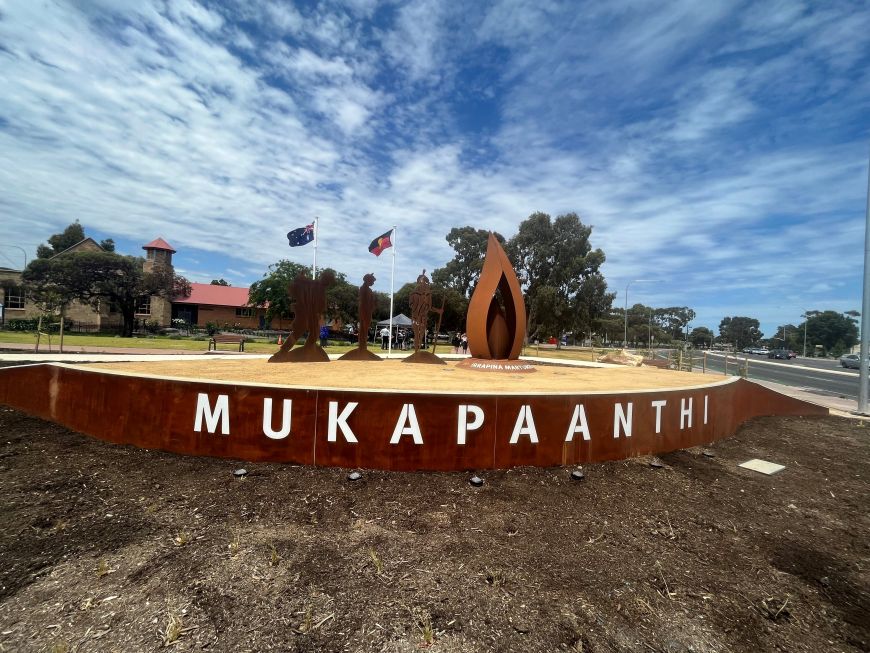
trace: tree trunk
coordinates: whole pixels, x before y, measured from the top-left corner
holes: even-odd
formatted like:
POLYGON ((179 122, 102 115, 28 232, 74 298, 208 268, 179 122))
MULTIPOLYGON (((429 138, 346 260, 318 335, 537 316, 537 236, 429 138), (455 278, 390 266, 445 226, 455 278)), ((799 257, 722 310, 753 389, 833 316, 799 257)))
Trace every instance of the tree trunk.
POLYGON ((132 337, 135 320, 135 308, 132 306, 120 306, 121 310, 123 322, 122 332, 121 337, 132 337))

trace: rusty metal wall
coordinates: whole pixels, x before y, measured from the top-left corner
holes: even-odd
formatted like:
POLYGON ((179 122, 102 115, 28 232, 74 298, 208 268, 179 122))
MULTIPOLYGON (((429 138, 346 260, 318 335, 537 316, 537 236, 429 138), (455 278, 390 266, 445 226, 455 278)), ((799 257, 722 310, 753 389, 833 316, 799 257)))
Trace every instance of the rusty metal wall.
POLYGON ((612 460, 691 447, 730 436, 746 420, 759 415, 827 415, 825 408, 788 397, 741 379, 730 383, 694 389, 561 395, 470 395, 287 389, 237 384, 145 378, 51 364, 0 369, 0 403, 104 440, 185 454, 332 466, 401 470, 443 470, 505 468, 521 465, 546 466, 612 460), (459 412, 467 405, 477 406, 484 415, 482 426, 466 434, 465 444, 457 444, 459 412), (344 420, 355 443, 349 441, 337 425, 334 442, 329 439, 330 402, 338 418, 352 401, 357 404, 344 420), (226 396, 228 435, 222 435, 220 419, 211 434, 205 416, 217 407, 220 397, 226 396), (577 405, 583 405, 590 439, 577 432, 566 442, 577 405), (525 432, 510 443, 517 422, 529 426, 526 408, 530 411, 538 442, 525 432), (280 436, 285 400, 290 400, 290 432, 285 438, 268 437, 266 430, 280 436), (623 433, 621 418, 631 404, 631 437, 623 433), (417 443, 411 430, 408 406, 412 406, 422 443, 417 443), (202 410, 200 432, 196 431, 197 405, 206 400, 208 410, 202 410), (399 421, 410 431, 391 443, 399 421), (272 400, 271 422, 264 424, 265 400, 272 400), (656 413, 660 414, 660 433, 656 433, 656 413), (657 409, 653 402, 667 402, 657 409))

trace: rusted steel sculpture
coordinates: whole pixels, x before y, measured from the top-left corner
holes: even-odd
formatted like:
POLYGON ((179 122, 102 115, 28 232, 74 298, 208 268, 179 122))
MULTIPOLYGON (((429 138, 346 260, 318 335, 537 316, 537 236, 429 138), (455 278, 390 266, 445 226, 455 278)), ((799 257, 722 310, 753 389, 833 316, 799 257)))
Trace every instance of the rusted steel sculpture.
POLYGON ((291 326, 290 333, 278 352, 268 359, 270 363, 298 362, 329 362, 329 357, 318 343, 321 316, 326 310, 326 291, 335 281, 334 274, 329 270, 325 270, 317 280, 309 279, 305 271, 300 272, 288 288, 288 296, 295 301, 293 322, 291 326), (302 335, 307 333, 304 346, 294 349, 293 347, 302 335))
POLYGON ((443 314, 444 306, 439 309, 432 309, 432 294, 429 280, 424 271, 417 277, 417 285, 410 295, 411 317, 414 336, 414 353, 402 361, 408 363, 447 364, 432 352, 421 349, 424 341, 430 312, 437 312, 439 316, 443 314))
POLYGON ((364 275, 363 282, 359 289, 359 336, 357 347, 341 356, 339 360, 366 361, 370 360, 377 361, 382 359, 367 348, 367 339, 371 321, 371 316, 376 304, 374 295, 371 288, 376 280, 375 276, 371 273, 364 275))
POLYGON ((487 250, 480 278, 469 303, 466 330, 472 358, 462 362, 463 366, 475 369, 521 371, 533 371, 533 366, 506 362, 518 360, 525 337, 526 314, 523 296, 517 276, 506 254, 493 233, 489 233, 487 250))

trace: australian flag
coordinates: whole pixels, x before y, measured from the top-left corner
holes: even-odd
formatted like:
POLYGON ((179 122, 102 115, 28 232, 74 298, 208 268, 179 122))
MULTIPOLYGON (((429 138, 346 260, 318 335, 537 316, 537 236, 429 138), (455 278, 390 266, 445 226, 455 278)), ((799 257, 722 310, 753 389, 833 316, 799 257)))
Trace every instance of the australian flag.
POLYGON ((304 227, 295 229, 287 233, 287 237, 289 242, 289 246, 294 247, 305 245, 312 241, 314 238, 314 224, 312 223, 304 227))

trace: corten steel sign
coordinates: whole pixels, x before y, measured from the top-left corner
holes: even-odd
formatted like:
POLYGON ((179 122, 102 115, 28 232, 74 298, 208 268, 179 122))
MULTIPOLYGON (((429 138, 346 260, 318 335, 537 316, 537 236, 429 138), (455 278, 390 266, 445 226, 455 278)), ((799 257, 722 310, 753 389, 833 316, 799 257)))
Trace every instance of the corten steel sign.
POLYGON ((57 364, 0 368, 0 403, 107 441, 188 454, 319 465, 397 470, 446 470, 504 468, 520 465, 548 466, 608 460, 670 451, 707 443, 731 435, 744 420, 761 415, 827 415, 827 409, 779 394, 736 377, 687 388, 583 393, 416 392, 290 387, 144 376, 57 364))

